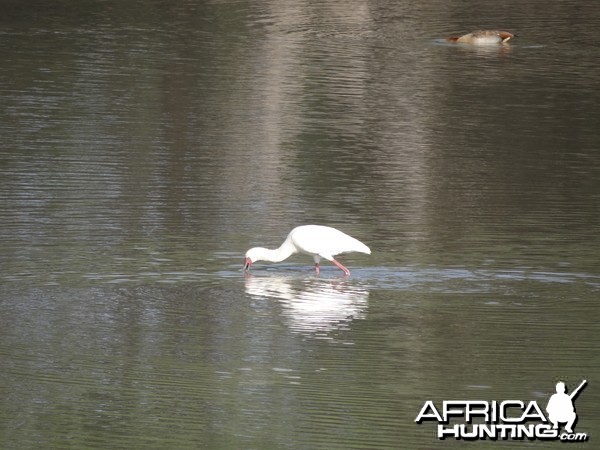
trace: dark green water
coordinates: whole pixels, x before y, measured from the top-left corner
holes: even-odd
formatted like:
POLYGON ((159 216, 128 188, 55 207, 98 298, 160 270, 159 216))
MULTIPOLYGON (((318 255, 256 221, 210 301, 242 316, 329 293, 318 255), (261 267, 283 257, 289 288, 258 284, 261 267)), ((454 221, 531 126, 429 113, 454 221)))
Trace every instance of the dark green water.
MULTIPOLYGON (((0 448, 206 448, 213 449, 454 448, 465 443, 451 439, 439 441, 434 423, 414 423, 426 400, 534 400, 544 409, 559 379, 572 390, 585 378, 589 383, 576 399, 577 432, 587 432, 590 442, 571 446, 591 449, 600 433, 598 298, 600 294, 600 90, 600 51, 594 42, 600 11, 592 2, 504 2, 500 4, 429 2, 195 2, 0 2, 0 181, 0 448), (371 246, 372 255, 341 255, 353 274, 345 279, 334 265, 323 265, 321 277, 314 277, 311 257, 296 256, 280 264, 257 263, 248 277, 241 272, 244 252, 253 245, 278 246, 293 226, 317 222, 342 229, 371 246), (520 35, 510 47, 480 49, 444 44, 443 36, 482 27, 503 27, 520 35)), ((523 440, 472 442, 471 447, 553 448, 561 443, 523 440)))

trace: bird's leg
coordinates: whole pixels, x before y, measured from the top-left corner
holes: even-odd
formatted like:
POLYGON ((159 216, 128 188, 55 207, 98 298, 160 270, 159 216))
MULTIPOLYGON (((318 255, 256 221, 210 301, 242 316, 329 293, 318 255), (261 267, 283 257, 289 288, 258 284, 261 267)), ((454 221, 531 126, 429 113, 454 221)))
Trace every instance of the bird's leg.
POLYGON ((332 259, 332 262, 339 268, 343 271, 346 276, 348 276, 350 275, 350 271, 344 266, 341 263, 334 259, 332 259))
POLYGON ((315 269, 316 275, 319 275, 320 274, 320 270, 319 263, 317 262, 315 262, 315 269))

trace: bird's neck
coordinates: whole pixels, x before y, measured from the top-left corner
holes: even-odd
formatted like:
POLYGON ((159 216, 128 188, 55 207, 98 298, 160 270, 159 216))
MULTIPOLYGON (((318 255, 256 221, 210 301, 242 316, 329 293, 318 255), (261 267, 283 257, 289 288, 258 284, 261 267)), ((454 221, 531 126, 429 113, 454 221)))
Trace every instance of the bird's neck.
POLYGON ((286 259, 293 254, 296 253, 296 249, 294 245, 286 240, 279 248, 275 249, 263 249, 262 257, 261 259, 272 262, 278 262, 282 261, 286 259))

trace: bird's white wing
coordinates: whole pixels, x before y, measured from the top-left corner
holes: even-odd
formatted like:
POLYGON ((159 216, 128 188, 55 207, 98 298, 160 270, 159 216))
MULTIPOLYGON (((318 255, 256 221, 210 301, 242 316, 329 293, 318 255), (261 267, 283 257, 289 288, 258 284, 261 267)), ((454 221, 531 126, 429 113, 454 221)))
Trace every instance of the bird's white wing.
POLYGON ((308 225, 295 228, 289 235, 293 243, 299 251, 313 255, 319 255, 326 259, 331 260, 337 254, 348 252, 358 252, 370 254, 370 250, 366 245, 354 238, 334 228, 316 225, 308 225))

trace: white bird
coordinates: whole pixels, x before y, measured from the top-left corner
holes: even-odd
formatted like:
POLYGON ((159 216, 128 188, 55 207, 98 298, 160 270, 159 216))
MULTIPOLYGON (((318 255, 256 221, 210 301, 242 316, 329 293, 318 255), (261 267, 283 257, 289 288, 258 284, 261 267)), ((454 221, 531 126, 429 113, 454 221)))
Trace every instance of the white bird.
POLYGON ((350 271, 333 257, 338 254, 348 252, 357 252, 371 254, 370 248, 358 240, 334 228, 320 225, 303 225, 293 229, 279 248, 273 250, 261 247, 252 248, 246 252, 244 269, 248 270, 254 262, 262 260, 273 262, 281 262, 296 253, 302 253, 314 256, 316 274, 320 274, 319 263, 321 258, 331 261, 344 272, 346 276, 350 275, 350 271))

